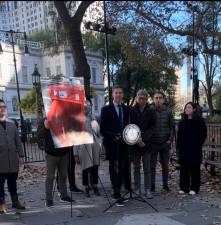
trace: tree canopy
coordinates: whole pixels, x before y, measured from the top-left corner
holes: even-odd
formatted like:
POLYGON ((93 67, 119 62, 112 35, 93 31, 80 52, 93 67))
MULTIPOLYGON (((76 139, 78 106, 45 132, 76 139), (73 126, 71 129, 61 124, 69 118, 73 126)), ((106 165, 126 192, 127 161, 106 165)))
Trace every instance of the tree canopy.
MULTIPOLYGON (((147 89, 147 90, 151 96, 156 89, 162 89, 171 97, 174 93, 174 86, 176 82, 175 68, 180 64, 180 59, 173 47, 165 43, 165 39, 161 37, 158 33, 150 29, 148 30, 139 29, 132 25, 125 23, 118 27, 118 31, 116 36, 109 36, 109 51, 110 55, 111 79, 113 84, 120 84, 125 89, 125 99, 128 104, 132 104, 134 102, 134 98, 138 89, 143 88, 147 89)), ((84 36, 84 43, 86 46, 95 50, 103 49, 104 38, 102 34, 98 34, 86 33, 84 36)))

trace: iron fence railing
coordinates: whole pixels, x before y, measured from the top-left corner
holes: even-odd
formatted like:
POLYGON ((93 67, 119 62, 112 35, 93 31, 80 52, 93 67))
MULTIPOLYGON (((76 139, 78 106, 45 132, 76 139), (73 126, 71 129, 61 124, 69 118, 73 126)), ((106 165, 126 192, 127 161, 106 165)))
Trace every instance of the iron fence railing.
POLYGON ((25 142, 23 142, 24 151, 25 157, 25 163, 43 162, 45 161, 45 151, 40 149, 39 148, 37 142, 37 138, 36 131, 31 131, 33 132, 27 133, 25 140, 25 142))
MULTIPOLYGON (((213 161, 220 164, 221 166, 221 124, 216 125, 214 124, 207 124, 207 134, 208 132, 207 139, 203 147, 203 160, 207 162, 209 162, 213 161)), ((25 163, 41 162, 45 161, 45 153, 43 150, 39 149, 37 142, 37 138, 36 131, 33 131, 29 133, 28 132, 27 137, 25 143, 23 143, 25 146, 25 163)), ((175 135, 174 142, 172 146, 171 157, 176 159, 178 156, 176 145, 176 144, 177 125, 175 135)))

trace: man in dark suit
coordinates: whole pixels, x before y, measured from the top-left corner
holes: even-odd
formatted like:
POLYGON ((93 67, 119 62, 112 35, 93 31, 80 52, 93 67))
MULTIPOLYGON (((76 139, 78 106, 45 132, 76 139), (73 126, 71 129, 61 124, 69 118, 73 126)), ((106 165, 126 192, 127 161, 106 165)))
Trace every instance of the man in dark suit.
POLYGON ((109 168, 110 178, 114 194, 114 198, 117 199, 116 206, 122 206, 125 201, 121 196, 121 187, 124 181, 125 188, 130 190, 129 166, 128 149, 127 145, 122 138, 122 134, 124 127, 128 124, 129 120, 129 108, 123 104, 123 99, 124 95, 122 87, 118 86, 115 86, 112 93, 113 101, 110 105, 104 106, 101 111, 101 119, 100 130, 103 137, 103 143, 105 147, 106 151, 106 159, 109 160, 109 168))

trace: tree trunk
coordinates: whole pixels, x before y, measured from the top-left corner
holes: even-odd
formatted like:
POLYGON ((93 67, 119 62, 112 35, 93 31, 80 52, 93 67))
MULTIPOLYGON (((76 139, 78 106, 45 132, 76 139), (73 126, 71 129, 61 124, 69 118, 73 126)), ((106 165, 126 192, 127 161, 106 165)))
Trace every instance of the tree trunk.
POLYGON ((79 28, 75 26, 71 26, 68 30, 68 37, 70 44, 71 49, 75 64, 74 75, 76 77, 83 77, 84 79, 84 83, 86 98, 91 98, 90 83, 90 76, 91 78, 90 71, 90 66, 88 65, 84 49, 81 32, 79 28))
POLYGON ((206 94, 207 98, 207 99, 209 110, 210 115, 213 115, 214 111, 212 99, 212 94, 210 88, 207 92, 207 96, 206 94))
POLYGON ((54 1, 55 6, 60 17, 64 27, 67 34, 75 65, 74 76, 79 77, 83 77, 84 79, 84 83, 86 98, 90 99, 91 97, 90 84, 90 68, 87 62, 81 32, 81 25, 83 18, 84 15, 87 9, 94 1, 82 1, 78 7, 76 11, 74 16, 71 17, 68 10, 66 6, 66 2, 64 1, 54 1))

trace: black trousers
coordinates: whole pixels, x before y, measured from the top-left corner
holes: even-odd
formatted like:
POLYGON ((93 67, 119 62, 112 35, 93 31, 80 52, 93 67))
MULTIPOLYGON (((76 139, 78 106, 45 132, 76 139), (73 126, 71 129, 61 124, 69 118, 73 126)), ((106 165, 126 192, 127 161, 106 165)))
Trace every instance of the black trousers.
POLYGON ((4 186, 6 179, 7 181, 7 183, 10 195, 12 199, 17 199, 17 183, 18 173, 0 173, 0 204, 5 203, 5 197, 4 186))
MULTIPOLYGON (((74 189, 75 187, 76 189, 75 176, 75 168, 76 164, 74 156, 72 151, 71 151, 67 154, 69 154, 68 159, 68 178, 70 190, 74 189)), ((56 176, 57 183, 57 187, 58 191, 60 190, 59 187, 58 176, 58 172, 57 174, 57 178, 56 176)))
POLYGON ((119 147, 118 159, 116 160, 109 160, 109 168, 110 178, 115 197, 119 197, 122 195, 120 194, 122 185, 124 182, 124 187, 128 190, 132 189, 131 188, 130 181, 129 161, 129 154, 128 149, 122 149, 126 146, 124 144, 120 144, 119 147))
POLYGON ((200 165, 196 165, 192 166, 182 165, 181 163, 180 168, 180 179, 179 186, 180 184, 180 189, 187 193, 191 190, 196 192, 197 193, 199 192, 200 188, 200 165))
POLYGON ((85 186, 89 186, 89 182, 93 187, 93 185, 97 185, 98 183, 98 167, 99 166, 95 165, 91 167, 83 170, 82 173, 82 184, 85 186), (90 183, 89 181, 90 178, 90 183))

